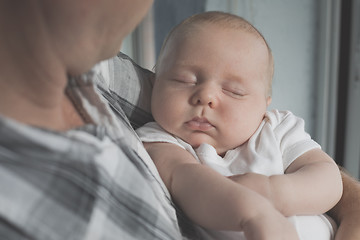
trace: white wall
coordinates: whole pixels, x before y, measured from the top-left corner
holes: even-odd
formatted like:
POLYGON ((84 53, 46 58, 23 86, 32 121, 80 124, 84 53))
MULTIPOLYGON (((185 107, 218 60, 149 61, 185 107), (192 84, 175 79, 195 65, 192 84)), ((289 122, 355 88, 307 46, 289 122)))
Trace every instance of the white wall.
POLYGON ((350 76, 348 95, 348 103, 347 114, 345 146, 345 166, 350 173, 355 177, 360 178, 360 108, 360 0, 355 0, 353 3, 352 26, 352 30, 350 52, 351 56, 350 65, 350 76))

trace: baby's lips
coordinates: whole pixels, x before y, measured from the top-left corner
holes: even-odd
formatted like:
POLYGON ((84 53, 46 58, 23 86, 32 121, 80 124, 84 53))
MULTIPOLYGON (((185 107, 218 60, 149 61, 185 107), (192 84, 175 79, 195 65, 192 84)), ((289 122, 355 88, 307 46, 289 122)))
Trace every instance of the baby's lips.
POLYGON ((193 130, 200 131, 207 131, 213 128, 214 126, 205 118, 196 117, 186 123, 189 128, 193 130))

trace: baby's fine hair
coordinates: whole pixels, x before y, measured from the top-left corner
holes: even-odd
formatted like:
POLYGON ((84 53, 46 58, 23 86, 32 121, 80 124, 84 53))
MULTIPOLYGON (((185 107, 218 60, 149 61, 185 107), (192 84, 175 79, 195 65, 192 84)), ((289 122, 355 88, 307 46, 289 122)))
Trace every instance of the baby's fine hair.
MULTIPOLYGON (((239 16, 233 14, 217 11, 208 11, 210 12, 205 12, 194 15, 184 20, 170 31, 165 39, 160 52, 159 56, 158 61, 161 59, 163 52, 169 41, 171 39, 181 34, 183 36, 189 34, 191 34, 192 30, 196 30, 196 26, 203 23, 212 23, 224 28, 239 29, 249 33, 253 34, 263 40, 268 50, 269 60, 269 68, 268 79, 269 83, 268 96, 271 96, 272 90, 272 81, 274 70, 274 62, 272 53, 270 48, 266 40, 263 36, 253 25, 243 18, 239 16)), ((154 68, 156 69, 158 65, 154 68)))

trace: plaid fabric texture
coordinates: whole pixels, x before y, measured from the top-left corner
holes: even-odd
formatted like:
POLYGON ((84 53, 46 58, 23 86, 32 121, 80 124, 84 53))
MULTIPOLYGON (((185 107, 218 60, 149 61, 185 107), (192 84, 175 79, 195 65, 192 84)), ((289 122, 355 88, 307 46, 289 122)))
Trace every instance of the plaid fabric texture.
POLYGON ((154 121, 151 114, 151 96, 154 77, 154 73, 137 65, 133 60, 126 55, 120 52, 117 57, 107 60, 95 67, 95 80, 101 93, 110 103, 115 111, 123 111, 123 112, 129 120, 131 125, 135 129, 150 121, 154 121))
MULTIPOLYGON (((107 80, 100 74, 95 76, 99 85, 99 90, 103 95, 102 102, 92 83, 93 75, 69 80, 68 94, 76 103, 96 124, 86 126, 63 133, 30 127, 0 116, 0 239, 72 240, 81 239, 185 239, 180 234, 175 210, 164 187, 149 162, 143 161, 145 155, 139 156, 141 150, 139 141, 130 125, 126 115, 130 116, 133 125, 141 125, 146 117, 151 118, 151 114, 144 110, 147 106, 144 99, 127 98, 126 94, 121 96, 119 89, 127 91, 107 80), (128 109, 123 111, 124 104, 128 104, 128 109), (126 99, 125 103, 121 103, 121 99, 126 99), (141 105, 134 104, 135 101, 141 105)), ((121 61, 120 57, 107 62, 107 67, 111 66, 111 61, 121 61)), ((127 94, 141 94, 141 86, 140 91, 127 94)), ((126 81, 133 81, 129 77, 126 81)))

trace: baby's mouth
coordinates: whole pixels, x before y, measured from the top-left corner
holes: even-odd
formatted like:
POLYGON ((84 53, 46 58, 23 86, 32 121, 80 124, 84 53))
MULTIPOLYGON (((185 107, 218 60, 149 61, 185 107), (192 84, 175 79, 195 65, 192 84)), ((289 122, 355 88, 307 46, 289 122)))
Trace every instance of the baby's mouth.
POLYGON ((201 117, 196 117, 190 120, 191 121, 186 122, 186 125, 191 129, 197 131, 207 131, 215 127, 205 118, 201 117))

